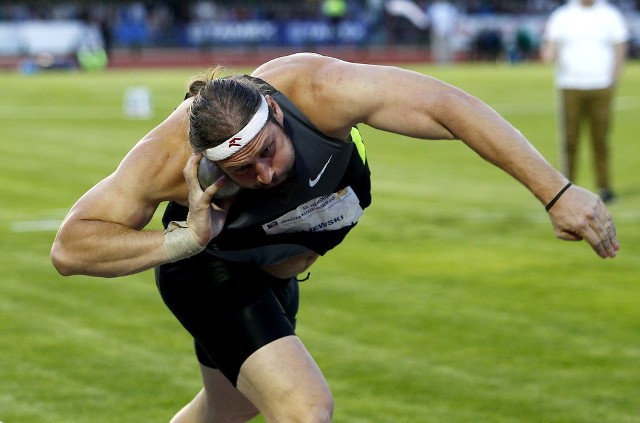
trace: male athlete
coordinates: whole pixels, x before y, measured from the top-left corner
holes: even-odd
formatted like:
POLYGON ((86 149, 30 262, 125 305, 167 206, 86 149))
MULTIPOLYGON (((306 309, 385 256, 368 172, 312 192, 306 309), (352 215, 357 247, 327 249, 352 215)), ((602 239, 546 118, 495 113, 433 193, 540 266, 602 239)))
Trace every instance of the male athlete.
POLYGON ((598 196, 571 183, 536 151, 523 135, 481 101, 460 90, 428 76, 394 67, 359 64, 313 54, 297 54, 268 61, 248 76, 194 79, 184 102, 128 153, 116 170, 81 197, 64 220, 52 248, 52 262, 62 275, 82 274, 106 277, 120 276, 155 268, 157 284, 165 302, 193 337, 205 387, 174 418, 174 422, 242 422, 261 412, 269 422, 330 422, 334 401, 323 375, 294 331, 298 300, 297 281, 320 255, 337 246, 370 204, 368 157, 356 125, 367 125, 381 130, 421 139, 459 139, 492 164, 504 170, 531 191, 547 211, 557 237, 567 240, 586 240, 601 258, 615 257, 619 245, 611 216, 598 196), (218 166, 225 175, 208 187, 198 179, 198 166, 218 166), (164 221, 166 231, 144 230, 158 206, 168 200, 164 221), (231 195, 221 195, 232 183, 240 189, 231 195))

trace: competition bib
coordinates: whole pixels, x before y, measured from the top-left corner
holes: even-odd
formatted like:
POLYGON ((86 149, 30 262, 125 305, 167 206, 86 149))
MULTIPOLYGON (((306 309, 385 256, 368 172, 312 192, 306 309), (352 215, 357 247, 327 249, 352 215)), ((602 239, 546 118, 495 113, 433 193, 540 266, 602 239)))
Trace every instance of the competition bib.
POLYGON ((267 235, 297 232, 314 232, 335 230, 354 225, 363 213, 358 197, 350 186, 335 193, 313 199, 299 206, 295 209, 261 226, 267 235))

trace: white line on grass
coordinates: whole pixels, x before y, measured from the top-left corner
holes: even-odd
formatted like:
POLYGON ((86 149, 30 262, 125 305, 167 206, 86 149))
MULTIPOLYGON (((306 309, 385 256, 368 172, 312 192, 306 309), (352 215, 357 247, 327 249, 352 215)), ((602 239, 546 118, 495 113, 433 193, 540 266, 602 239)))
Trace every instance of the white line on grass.
MULTIPOLYGON (((36 232, 57 231, 62 223, 62 219, 47 219, 43 220, 23 221, 10 223, 10 232, 14 233, 27 232, 36 232)), ((476 221, 493 222, 507 219, 511 214, 508 212, 492 211, 476 210, 471 209, 466 212, 456 213, 449 217, 453 217, 465 221, 476 221)), ((615 222, 626 221, 637 221, 640 217, 640 210, 621 210, 613 212, 615 222)), ((547 220, 547 216, 543 214, 535 213, 525 215, 519 214, 520 217, 526 217, 531 221, 539 223, 547 220)))
POLYGON ((63 220, 55 219, 50 219, 48 220, 39 220, 31 221, 13 222, 10 226, 10 232, 16 233, 25 232, 36 232, 57 231, 61 224, 63 220))
POLYGON ((31 114, 34 108, 30 106, 21 106, 0 106, 0 118, 26 120, 40 120, 44 118, 48 119, 69 120, 90 119, 101 120, 119 118, 124 118, 124 113, 120 107, 90 106, 77 106, 65 105, 64 107, 52 106, 38 106, 36 115, 31 114))

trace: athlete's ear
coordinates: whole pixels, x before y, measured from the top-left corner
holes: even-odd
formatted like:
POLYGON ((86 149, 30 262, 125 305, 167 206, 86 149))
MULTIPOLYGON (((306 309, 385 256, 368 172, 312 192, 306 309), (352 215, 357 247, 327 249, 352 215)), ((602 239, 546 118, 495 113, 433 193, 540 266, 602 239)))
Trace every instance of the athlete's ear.
POLYGON ((284 116, 282 110, 276 100, 271 97, 272 96, 266 95, 265 94, 265 98, 269 107, 270 107, 272 114, 281 126, 282 125, 284 121, 284 116))

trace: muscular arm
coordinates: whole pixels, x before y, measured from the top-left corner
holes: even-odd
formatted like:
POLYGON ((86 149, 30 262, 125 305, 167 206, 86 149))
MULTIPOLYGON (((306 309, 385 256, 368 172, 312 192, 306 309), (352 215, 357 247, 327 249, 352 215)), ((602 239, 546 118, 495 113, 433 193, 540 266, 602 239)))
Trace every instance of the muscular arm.
MULTIPOLYGON (((184 103, 168 118, 151 132, 132 149, 113 173, 92 188, 76 202, 61 225, 52 247, 51 258, 56 269, 63 275, 82 274, 107 277, 120 276, 145 270, 169 261, 165 248, 163 230, 143 230, 161 202, 172 200, 201 209, 203 218, 196 222, 196 235, 203 246, 213 237, 214 233, 209 226, 209 205, 214 188, 203 192, 196 186, 189 192, 185 178, 195 181, 195 164, 198 160, 193 156, 186 137, 186 117, 184 103)), ((199 217, 196 209, 193 214, 199 217)))
MULTIPOLYGON (((522 134, 481 100, 443 82, 418 73, 394 67, 355 64, 316 55, 294 55, 267 64, 256 70, 256 75, 265 79, 289 96, 320 129, 333 136, 346 137, 349 129, 354 124, 363 123, 382 130, 423 139, 460 139, 486 160, 502 169, 524 185, 545 205, 568 183, 567 179, 547 162, 522 134)), ((579 187, 571 187, 549 213, 557 237, 564 239, 586 239, 601 257, 615 256, 615 252, 619 247, 611 217, 605 207, 597 196, 579 187)))
MULTIPOLYGON (((400 70, 390 69, 381 72, 374 78, 381 81, 381 85, 395 88, 378 90, 378 97, 386 97, 360 119, 372 126, 381 129, 423 139, 458 139, 465 143, 484 159, 497 166, 525 185, 544 205, 568 182, 535 149, 522 134, 482 101, 452 86, 416 73, 400 70)), ((373 95, 373 91, 362 95, 373 95)))
POLYGON ((126 204, 117 202, 110 207, 101 199, 106 197, 126 199, 131 197, 130 193, 120 192, 117 188, 118 175, 111 175, 93 188, 76 203, 65 219, 57 235, 52 248, 51 256, 53 264, 61 275, 84 274, 109 277, 123 275, 141 271, 166 261, 166 254, 163 247, 163 233, 158 231, 142 231, 136 228, 143 228, 149 221, 157 205, 150 203, 146 205, 138 204, 135 210, 128 210, 126 204))

